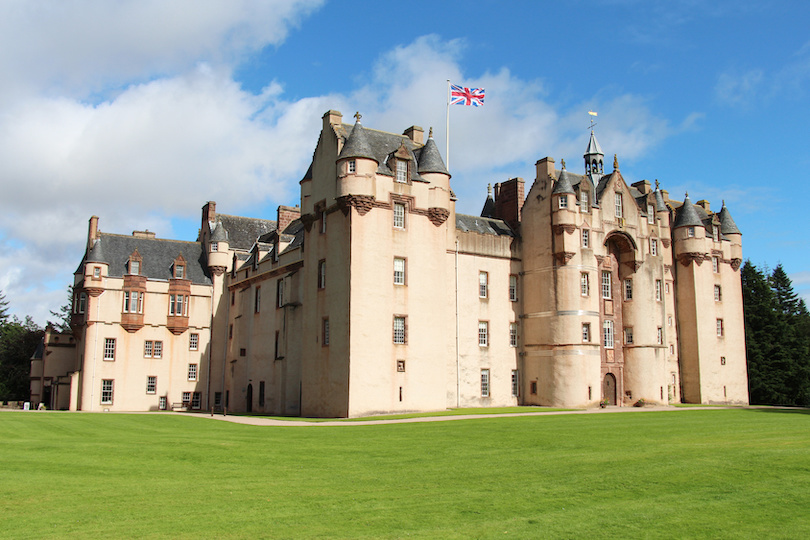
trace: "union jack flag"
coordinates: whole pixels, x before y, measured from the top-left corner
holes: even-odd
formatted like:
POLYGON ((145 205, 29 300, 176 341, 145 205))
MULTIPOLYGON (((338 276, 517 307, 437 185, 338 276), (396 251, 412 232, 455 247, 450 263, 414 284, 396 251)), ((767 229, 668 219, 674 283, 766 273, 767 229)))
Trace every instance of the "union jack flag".
POLYGON ((484 105, 485 91, 483 88, 468 88, 455 85, 451 85, 451 104, 455 104, 469 106, 471 105, 477 107, 484 105))

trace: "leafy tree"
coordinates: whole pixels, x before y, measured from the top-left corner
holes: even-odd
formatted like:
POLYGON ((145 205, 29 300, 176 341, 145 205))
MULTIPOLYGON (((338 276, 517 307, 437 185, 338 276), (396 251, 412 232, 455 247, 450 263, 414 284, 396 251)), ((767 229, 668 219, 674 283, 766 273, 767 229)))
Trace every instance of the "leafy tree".
POLYGON ((6 320, 0 323, 0 400, 23 400, 28 399, 30 392, 29 376, 30 372, 30 359, 43 337, 43 330, 28 316, 23 322, 16 316, 10 321, 6 320))
POLYGON ((50 310, 51 315, 57 318, 56 322, 48 320, 48 324, 61 333, 67 333, 71 332, 70 322, 73 298, 73 286, 68 286, 67 291, 67 303, 61 306, 58 311, 50 310))

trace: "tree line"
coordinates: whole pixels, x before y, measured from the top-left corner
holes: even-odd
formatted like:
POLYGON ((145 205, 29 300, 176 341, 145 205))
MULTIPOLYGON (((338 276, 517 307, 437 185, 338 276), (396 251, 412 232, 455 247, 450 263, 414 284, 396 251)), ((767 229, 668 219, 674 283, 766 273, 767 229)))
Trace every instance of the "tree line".
POLYGON ((767 267, 760 269, 747 260, 741 270, 749 383, 750 403, 761 404, 810 407, 810 314, 804 301, 794 291, 791 281, 780 264, 771 272, 767 267))

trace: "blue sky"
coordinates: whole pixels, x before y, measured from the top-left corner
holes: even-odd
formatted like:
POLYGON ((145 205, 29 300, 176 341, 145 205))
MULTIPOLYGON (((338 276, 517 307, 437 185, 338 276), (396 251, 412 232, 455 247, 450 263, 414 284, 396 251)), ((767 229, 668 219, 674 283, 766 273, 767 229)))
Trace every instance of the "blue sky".
POLYGON ((480 213, 488 184, 519 175, 532 183, 535 161, 549 155, 579 173, 588 137, 588 110, 599 111, 596 134, 609 162, 615 152, 626 180, 658 179, 674 198, 707 199, 716 210, 724 199, 743 234, 743 253, 757 265, 782 263, 802 295, 810 301, 810 262, 806 221, 799 203, 810 199, 807 100, 810 95, 810 4, 803 2, 592 1, 471 3, 415 0, 407 3, 303 0, 254 1, 7 1, 0 4, 0 68, 6 77, 0 91, 0 285, 16 315, 32 314, 40 324, 65 300, 65 290, 82 255, 89 216, 98 214, 103 231, 126 234, 145 227, 163 237, 195 240, 201 205, 215 199, 219 212, 273 218, 277 205, 297 203, 298 187, 317 140, 323 112, 340 109, 346 122, 359 110, 367 127, 398 132, 414 124, 433 129, 440 148, 444 149, 446 80, 488 90, 484 108, 453 107, 451 114, 451 170, 460 213, 480 213))

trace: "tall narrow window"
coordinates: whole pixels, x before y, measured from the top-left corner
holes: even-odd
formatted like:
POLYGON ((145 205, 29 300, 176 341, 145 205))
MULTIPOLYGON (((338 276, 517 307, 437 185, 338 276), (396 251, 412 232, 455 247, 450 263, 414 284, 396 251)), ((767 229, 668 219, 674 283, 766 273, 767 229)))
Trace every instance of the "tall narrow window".
POLYGON ((254 310, 255 314, 260 312, 261 297, 261 287, 257 286, 254 293, 254 310))
POLYGON ((396 165, 396 181, 402 183, 407 183, 408 164, 405 160, 397 160, 396 165))
POLYGON ((201 408, 201 392, 193 392, 192 397, 191 405, 192 409, 193 409, 197 410, 201 408))
POLYGON ((80 314, 84 314, 85 312, 87 300, 87 294, 84 292, 79 292, 74 300, 74 313, 80 314))
POLYGON ((562 209, 567 209, 568 207, 568 196, 566 195, 560 195, 559 198, 559 208, 562 209))
POLYGON ((148 376, 147 378, 146 391, 147 394, 155 394, 156 392, 156 387, 157 377, 155 376, 148 376))
POLYGON ((714 285, 714 298, 716 302, 718 302, 722 301, 722 293, 721 286, 719 285, 714 285))
POLYGON ((510 323, 509 328, 509 341, 511 347, 517 347, 518 343, 518 338, 517 323, 510 323))
POLYGON ((199 334, 197 333, 191 333, 189 336, 189 350, 193 351, 197 351, 198 350, 199 342, 199 334))
POLYGON ((395 258, 394 261, 393 277, 393 281, 395 285, 405 285, 405 259, 401 258, 395 258))
POLYGON ((622 193, 616 191, 615 196, 615 218, 622 218, 623 216, 622 193))
POLYGON ((320 260, 318 264, 318 289, 325 289, 326 281, 326 264, 325 260, 320 260))
POLYGON ((656 280, 655 283, 655 300, 657 301, 661 301, 662 299, 662 281, 660 280, 656 280))
POLYGON ((691 237, 695 237, 695 227, 693 226, 691 226, 687 228, 687 236, 691 238, 691 237))
POLYGON ((607 299, 612 299, 611 282, 611 271, 602 271, 601 288, 601 292, 602 298, 607 299))
POLYGON ((101 389, 101 404, 113 404, 113 394, 114 380, 107 379, 103 379, 101 389))
POLYGON ((657 327, 657 342, 659 345, 663 344, 663 331, 661 326, 657 327))
POLYGON ((720 261, 718 257, 712 257, 712 267, 713 273, 719 273, 719 268, 720 261))
POLYGON ((277 281, 277 308, 280 308, 284 306, 284 282, 283 278, 278 280, 277 281))
POLYGON ((184 279, 185 271, 184 273, 185 268, 183 265, 175 264, 174 275, 175 279, 184 279))
POLYGON ((590 323, 583 323, 582 326, 582 341, 586 343, 590 342, 591 340, 591 327, 590 323))
POLYGON ((653 257, 658 255, 658 240, 654 238, 650 239, 650 253, 653 257))
POLYGON ((394 213, 393 218, 393 227, 400 229, 405 229, 405 205, 401 203, 394 203, 393 210, 394 213))
POLYGON ((405 317, 395 316, 393 320, 393 342, 396 344, 406 344, 406 321, 405 317))
POLYGON ((140 273, 140 260, 130 259, 129 264, 129 274, 135 275, 139 275, 140 273))
POLYGON ((479 346, 484 347, 488 346, 488 321, 479 321, 478 326, 478 338, 479 346))
POLYGON ((624 279, 624 300, 632 300, 633 296, 633 283, 632 279, 624 279))
POLYGON ((162 357, 162 341, 155 341, 154 344, 154 350, 153 357, 158 359, 162 357))
POLYGON ((509 275, 509 301, 516 302, 518 298, 517 283, 518 279, 516 275, 509 275))
POLYGON ((479 272, 479 298, 487 298, 488 290, 488 276, 487 272, 479 272))
POLYGON ((716 332, 718 337, 723 337, 724 335, 724 328, 723 319, 719 318, 717 319, 716 320, 716 332))
POLYGON ((490 369, 481 369, 481 397, 490 397, 490 369))
POLYGON ((258 402, 259 406, 264 406, 265 404, 265 381, 260 381, 259 386, 259 393, 258 402))
POLYGON ((321 234, 325 234, 327 230, 327 215, 325 211, 321 213, 320 220, 320 232, 321 234))
POLYGON ((582 191, 580 194, 580 212, 589 212, 590 208, 589 203, 589 193, 586 191, 582 191))
POLYGON ((329 346, 330 342, 330 331, 329 318, 324 318, 322 321, 322 346, 329 346))
POLYGON ((590 246, 589 229, 587 229, 583 228, 581 232, 581 239, 582 247, 585 248, 589 248, 590 246))
POLYGON ((188 380, 191 381, 196 381, 197 379, 197 369, 198 365, 196 364, 189 364, 188 367, 188 380))
POLYGON ((580 281, 581 295, 586 297, 589 296, 589 275, 587 272, 583 272, 580 277, 580 281))
POLYGON ((655 222, 655 212, 654 207, 652 204, 648 204, 647 207, 647 220, 648 224, 654 224, 655 222))
POLYGON ((603 323, 603 343, 604 347, 610 349, 614 348, 614 324, 613 320, 605 320, 603 323))
POLYGON ((114 361, 115 357, 116 339, 114 338, 105 338, 104 354, 103 359, 106 361, 114 361))
POLYGON ((144 342, 144 357, 147 358, 151 358, 153 354, 153 341, 149 340, 148 340, 144 342))
POLYGON ((512 396, 517 398, 519 395, 519 370, 512 370, 511 374, 511 378, 512 396))
POLYGON ((633 344, 633 328, 631 327, 625 327, 624 330, 624 340, 625 344, 633 344))
POLYGON ((348 172, 351 173, 355 173, 356 171, 356 161, 354 160, 349 160, 348 163, 348 172))
POLYGON ((716 225, 712 224, 712 231, 713 241, 715 242, 719 242, 720 240, 720 228, 716 225))

